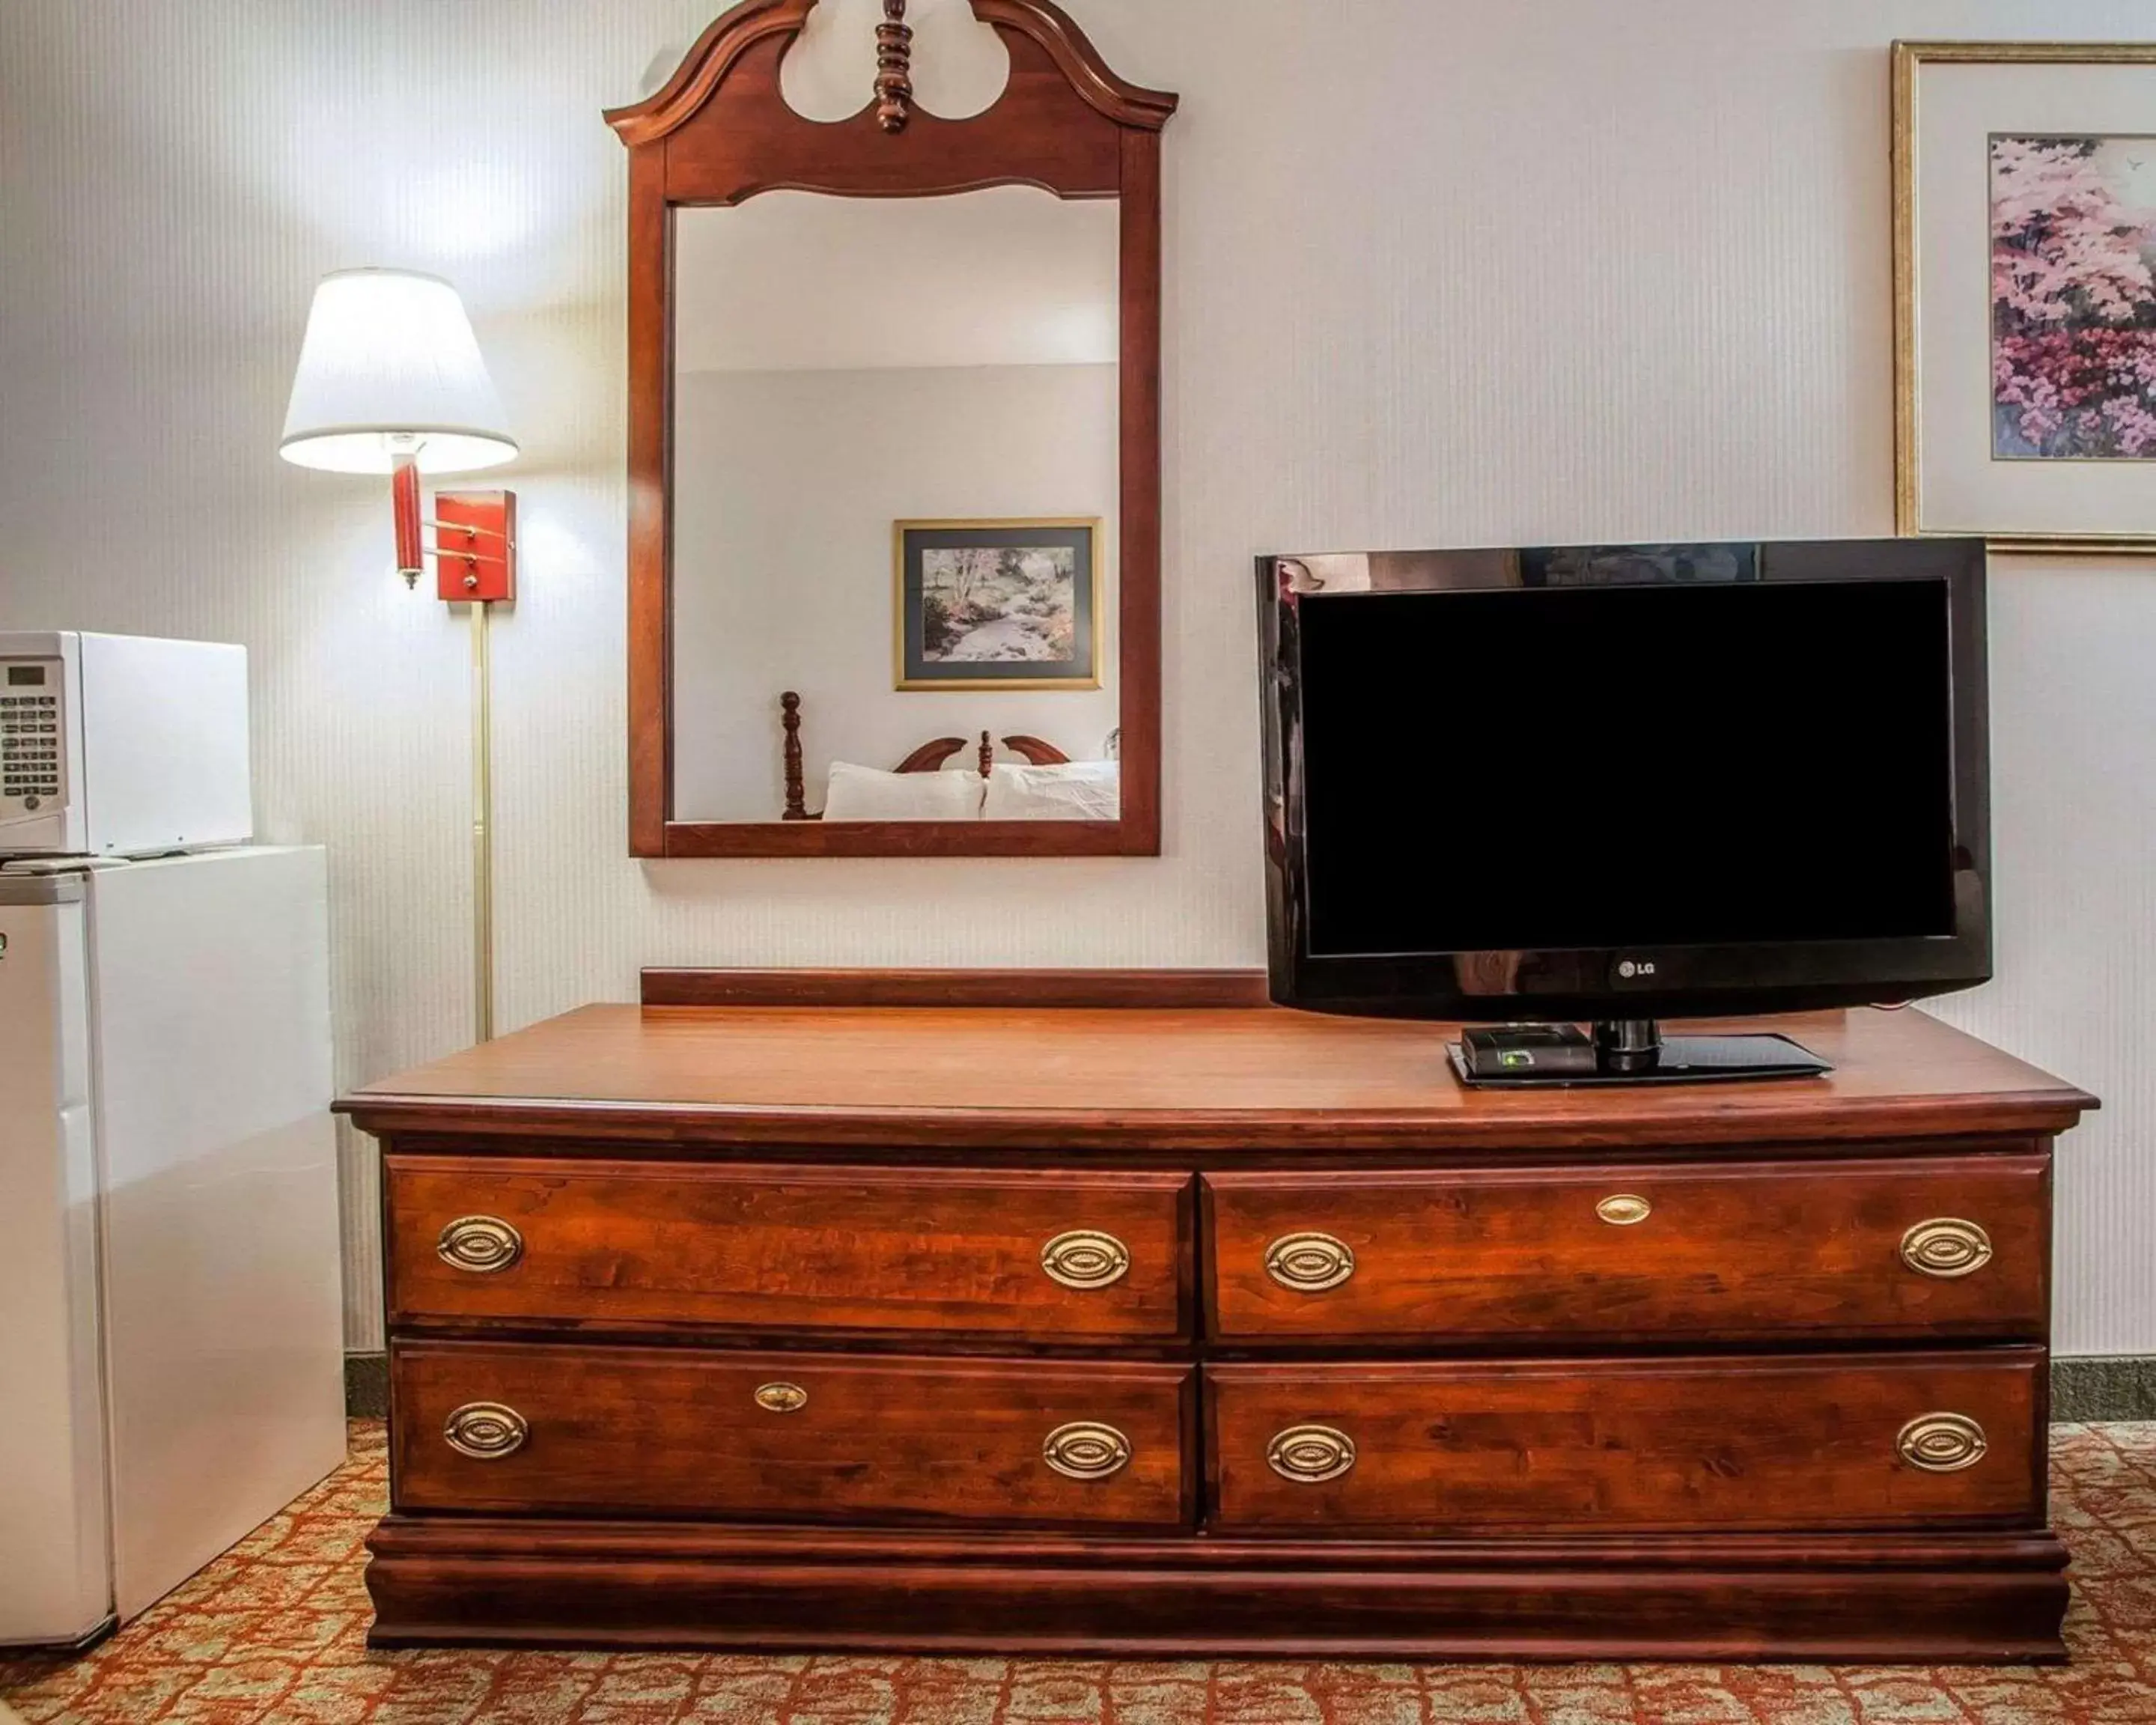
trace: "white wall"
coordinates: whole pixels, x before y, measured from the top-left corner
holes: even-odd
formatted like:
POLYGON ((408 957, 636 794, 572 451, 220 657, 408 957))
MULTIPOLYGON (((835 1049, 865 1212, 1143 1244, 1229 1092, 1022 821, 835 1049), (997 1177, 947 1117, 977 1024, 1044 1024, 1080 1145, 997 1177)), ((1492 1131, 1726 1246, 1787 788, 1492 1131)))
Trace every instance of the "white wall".
MULTIPOLYGON (((928 198, 841 198, 787 190, 762 194, 739 205, 678 210, 675 218, 674 360, 678 372, 1116 363, 1119 354, 1120 200, 1064 200, 1035 187, 1009 186, 928 198)), ((797 49, 788 65, 811 52, 797 49)))
POLYGON ((1116 531, 1118 369, 1111 365, 1045 365, 690 372, 677 377, 675 523, 675 809, 682 819, 773 820, 784 809, 778 695, 800 692, 808 807, 820 810, 829 762, 836 758, 887 769, 938 736, 1036 734, 1076 759, 1097 758, 1116 720, 1113 570, 1116 531), (894 686, 893 522, 899 519, 1086 517, 1103 519, 1103 691, 1030 691, 978 686, 952 691, 899 691, 894 686))
MULTIPOLYGON (((597 110, 635 96, 707 20, 718 0, 7 0, 0 32, 0 622, 195 633, 245 640, 256 655, 260 803, 267 833, 332 846, 343 1076, 357 1081, 458 1046, 468 1024, 465 643, 454 621, 389 580, 387 509, 371 485, 285 468, 274 445, 311 287, 324 270, 366 261, 439 268, 462 284, 527 454, 517 468, 526 597, 497 632, 502 1012, 511 1024, 632 988, 642 963, 1211 965, 1257 963, 1261 948, 1250 557, 1266 548, 1871 533, 1891 529, 1887 42, 1891 36, 2129 38, 2150 33, 2147 0, 1070 0, 1112 65, 1185 95, 1166 157, 1166 855, 1157 860, 634 864, 624 856, 622 665, 623 154, 597 110)), ((2108 1106, 2064 1147, 2058 1287, 2066 1351, 2155 1351, 2155 1067, 2142 1048, 2156 996, 2156 567, 2096 561, 2003 565, 1994 606, 2002 979, 1951 1015, 2103 1093, 2108 1106)), ((351 1157, 354 1344, 373 1341, 371 1163, 351 1157)))

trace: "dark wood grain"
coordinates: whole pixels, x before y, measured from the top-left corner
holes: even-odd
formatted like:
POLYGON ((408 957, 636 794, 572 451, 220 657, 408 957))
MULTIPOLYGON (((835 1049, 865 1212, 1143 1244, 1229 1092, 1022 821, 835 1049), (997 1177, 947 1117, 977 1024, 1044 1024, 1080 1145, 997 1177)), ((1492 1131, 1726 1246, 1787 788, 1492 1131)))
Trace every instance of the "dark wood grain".
POLYGON ((1125 855, 1156 855, 1160 853, 1163 726, 1161 547, 1162 542, 1161 361, 1163 282, 1162 136, 1158 128, 1127 128, 1121 137, 1121 542, 1119 570, 1120 829, 1125 855))
MULTIPOLYGON (((675 857, 1158 855, 1160 789, 1160 135, 1178 100, 1117 78, 1068 16, 1048 0, 971 0, 975 18, 998 31, 1010 57, 1004 94, 982 115, 952 121, 919 110, 890 81, 850 119, 830 124, 803 119, 784 103, 779 67, 817 0, 747 0, 712 23, 659 92, 606 116, 630 155, 629 349, 630 845, 634 855, 675 857), (1122 803, 1114 822, 709 823, 672 819, 671 660, 667 619, 670 589, 672 209, 683 205, 732 205, 776 188, 852 197, 921 197, 1014 184, 1036 186, 1064 198, 1121 199, 1121 557, 1118 569, 1122 803)), ((886 35, 884 80, 900 80, 897 35, 886 35)))
POLYGON ((1070 757, 1055 746, 1036 737, 1023 734, 1005 736, 1001 741, 1008 750, 1020 756, 1030 765, 1048 766, 1070 764, 1070 757))
POLYGON ((646 1007, 869 1006, 921 1008, 1024 1007, 1201 1009, 1266 1005, 1267 975, 1260 970, 1058 970, 952 969, 806 970, 700 968, 647 968, 640 973, 640 999, 646 1007))
POLYGON ((1445 1027, 1318 1018, 1263 1008, 1044 1008, 1041 998, 1125 1000, 1260 987, 1249 974, 654 973, 651 995, 776 1004, 588 1009, 361 1093, 340 1105, 390 1139, 387 1183, 396 1511, 373 1537, 374 1640, 1175 1656, 2012 1660, 2059 1657, 2065 1554, 2043 1524, 2050 1143, 2093 1099, 1920 1014, 1849 1013, 1774 1021, 1837 1065, 1821 1082, 1510 1095, 1460 1089, 1442 1061, 1445 1027), (1275 1230, 1324 1230, 1353 1247, 1356 1274, 1330 1291, 1288 1296, 1264 1271, 1275 1230), (1124 1279, 1086 1292, 1042 1278, 1042 1237, 1063 1224, 1113 1231, 1132 1254, 1124 1279), (1981 1224, 1993 1256, 1968 1278, 1921 1278, 1897 1258, 1902 1233, 1936 1213, 1981 1224), (1106 1420, 1132 1440, 1133 1461, 1108 1480, 1070 1481, 1041 1458, 1049 1430, 1106 1420), (1976 1419, 1988 1447, 1965 1471, 1926 1473, 1898 1455, 1901 1428, 1938 1412, 1976 1419), (495 1275, 452 1268, 434 1255, 444 1222, 480 1214, 516 1226, 526 1255, 495 1275), (530 1424, 525 1446, 495 1461, 460 1456, 443 1437, 451 1409, 475 1400, 515 1406, 530 1424), (1299 1424, 1348 1433, 1354 1465, 1330 1481, 1291 1481, 1266 1459, 1275 1436, 1299 1424), (1622 1227, 1587 1217, 1619 1191, 1646 1199, 1646 1219, 1622 1227), (808 1392, 794 1413, 757 1406, 756 1390, 784 1382, 808 1392), (957 1000, 980 1004, 862 1008, 818 1002, 957 1000))
POLYGON ((1327 1158, 1365 1149, 1518 1151, 1689 1144, 1950 1140, 1975 1135, 2049 1135, 2068 1128, 2093 1098, 1918 1012, 1800 1014, 1747 1023, 1793 1035, 1837 1068, 1822 1081, 1513 1094, 1463 1089, 1445 1065, 1446 1026, 1259 1010, 660 1009, 595 1005, 364 1088, 339 1103, 369 1131, 515 1131, 682 1142, 1000 1148, 1280 1151, 1327 1158))
POLYGON ((966 747, 965 739, 959 737, 944 737, 935 739, 909 753, 893 770, 901 774, 941 772, 950 758, 966 747))
POLYGON ((667 856, 677 859, 861 856, 909 857, 973 856, 1039 857, 1122 855, 1123 828, 1116 820, 947 820, 783 823, 668 823, 665 829, 667 856))
POLYGON ((1206 1367, 1209 1468, 1218 1484, 1214 1525, 1224 1531, 1291 1529, 1548 1532, 1578 1528, 1817 1530, 1952 1526, 1956 1523, 2042 1525, 2041 1430, 2035 1420, 2042 1350, 2012 1348, 1950 1354, 1424 1363, 1225 1364, 1206 1367), (1966 1414, 1983 1426, 1990 1449, 1974 1466, 1951 1473, 1922 1472, 1898 1459, 1896 1435, 1910 1420, 1936 1411, 1966 1414), (1356 1447, 1353 1466, 1339 1477, 1313 1484, 1283 1477, 1267 1461, 1268 1445, 1281 1431, 1308 1424, 1345 1433, 1356 1447))
POLYGON ((874 1520, 1159 1528, 1187 1525, 1195 1504, 1184 1451, 1194 1372, 1186 1365, 848 1358, 844 1355, 703 1353, 686 1349, 405 1341, 391 1348, 393 1504, 400 1512, 634 1513, 790 1521, 874 1520), (1110 1478, 1075 1480, 1044 1460, 1044 1441, 1061 1425, 1104 1422, 1128 1439, 1129 1462, 1110 1478), (514 1454, 480 1461, 458 1453, 442 1435, 451 1412, 474 1402, 511 1407, 529 1423, 530 1437, 514 1454), (767 1412, 755 1399, 758 1388, 783 1381, 806 1392, 806 1402, 793 1412, 767 1412))
POLYGON ((876 1651, 1209 1657, 1597 1660, 1661 1659, 1992 1662, 2061 1659, 2066 1553, 2050 1535, 2011 1533, 1635 1537, 1466 1542, 1210 1541, 927 1534, 392 1517, 370 1539, 377 1645, 496 1642, 547 1646, 857 1648, 876 1651))
POLYGON ((2040 1338, 2046 1327, 2047 1155, 1845 1161, 1827 1178, 1804 1163, 1655 1163, 1526 1171, 1212 1173, 1204 1181, 1212 1333, 1225 1341, 1593 1337, 1612 1343, 1780 1339, 1799 1324, 1807 1337, 2040 1338), (1969 1274, 1943 1279, 1914 1270, 1900 1255, 1903 1235, 1920 1222, 1949 1218, 1974 1221, 1989 1235, 1992 1257, 1969 1274), (1332 1236, 1353 1253, 1353 1273, 1337 1286, 1306 1291, 1281 1281, 1266 1266, 1273 1242, 1307 1231, 1332 1236), (1603 1219, 1597 1205, 1618 1194, 1646 1201, 1646 1219, 1620 1225, 1603 1219))
POLYGON ((666 855, 673 785, 671 543, 670 522, 674 363, 672 304, 675 279, 675 223, 665 192, 665 145, 653 141, 629 151, 627 289, 627 367, 631 383, 627 406, 627 667, 629 848, 632 855, 653 858, 666 855))
POLYGON ((914 32, 904 22, 906 0, 884 0, 885 19, 877 28, 878 71, 875 84, 878 125, 888 134, 904 131, 911 115, 911 45, 914 32))
POLYGON ((829 1562, 950 1563, 984 1557, 1019 1565, 1177 1566, 1187 1572, 1337 1568, 1397 1575, 1418 1570, 1471 1568, 1517 1574, 1606 1567, 1643 1576, 1708 1570, 1753 1573, 1802 1564, 1824 1570, 1926 1571, 1961 1564, 1999 1573, 2058 1571, 2067 1561, 2064 1547, 2049 1530, 1956 1527, 1922 1531, 1666 1532, 1574 1529, 1527 1541, 1509 1536, 1437 1536, 1410 1531, 1389 1535, 1246 1532, 1225 1539, 1172 1531, 797 1525, 592 1517, 539 1524, 522 1517, 466 1516, 454 1522, 393 1512, 382 1522, 382 1543, 400 1550, 438 1549, 505 1558, 536 1550, 579 1558, 671 1556, 749 1560, 788 1554, 829 1562))
POLYGON ((392 1155, 385 1163, 390 1319, 557 1323, 614 1329, 677 1327, 975 1332, 1055 1339, 1168 1339, 1188 1334, 1188 1178, 1045 1168, 1012 1172, 731 1166, 716 1169, 597 1159, 576 1163, 392 1155), (1129 1253, 1128 1270, 1107 1286, 1071 1288, 1052 1279, 1042 1266, 1045 1244, 1075 1230, 1109 1234, 1129 1253), (476 1272, 444 1261, 435 1245, 447 1224, 475 1214, 506 1221, 522 1237, 522 1254, 509 1269, 476 1272))
POLYGON ((1008 28, 1001 33, 1011 58, 1010 80, 1003 96, 983 115, 957 121, 920 111, 901 138, 884 135, 868 107, 845 121, 804 121, 784 105, 778 72, 787 44, 768 37, 745 50, 702 108, 666 137, 669 200, 678 204, 727 205, 776 189, 810 190, 844 196, 893 197, 945 195, 999 185, 1034 184, 1066 198, 1106 198, 1120 193, 1119 126, 1096 113, 1058 71, 1046 49, 1029 37, 1008 28))
POLYGON ((784 788, 783 820, 788 822, 805 821, 814 819, 806 807, 803 747, 800 739, 801 722, 801 698, 797 692, 788 691, 781 695, 782 728, 782 763, 784 788))

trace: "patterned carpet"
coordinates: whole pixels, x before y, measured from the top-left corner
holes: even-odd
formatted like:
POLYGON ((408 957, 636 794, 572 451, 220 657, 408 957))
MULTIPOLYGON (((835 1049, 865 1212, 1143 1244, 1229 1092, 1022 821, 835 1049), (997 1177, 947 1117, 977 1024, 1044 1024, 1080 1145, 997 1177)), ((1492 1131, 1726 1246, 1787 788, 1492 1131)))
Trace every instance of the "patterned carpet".
POLYGON ((129 1725, 157 1720, 205 1725, 2156 1725, 2156 1424, 2054 1428, 2054 1521, 2074 1553, 2069 1666, 1997 1669, 1207 1664, 870 1658, 617 1656, 474 1651, 369 1652, 361 1539, 384 1503, 386 1461, 381 1427, 356 1425, 352 1462, 104 1645, 77 1661, 0 1656, 0 1693, 28 1725, 129 1725))

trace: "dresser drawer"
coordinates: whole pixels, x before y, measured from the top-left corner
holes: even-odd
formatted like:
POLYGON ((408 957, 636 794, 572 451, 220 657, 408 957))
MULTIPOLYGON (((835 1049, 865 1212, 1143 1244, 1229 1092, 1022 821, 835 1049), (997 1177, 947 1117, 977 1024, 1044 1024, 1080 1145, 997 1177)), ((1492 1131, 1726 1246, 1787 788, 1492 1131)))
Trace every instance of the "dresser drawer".
POLYGON ((722 1353, 670 1348, 406 1341, 392 1348, 393 1500, 398 1511, 532 1512, 793 1522, 848 1520, 1175 1527, 1191 1521, 1194 1496, 1185 1461, 1194 1412, 1194 1369, 1182 1364, 937 1360, 803 1353, 722 1353))
POLYGON ((1212 1332, 1225 1340, 1548 1337, 1623 1339, 1943 1337, 2041 1337, 2047 1312, 2048 1156, 2030 1153, 1919 1160, 1628 1165, 1589 1172, 1570 1169, 1213 1174, 1204 1180, 1212 1332))
POLYGON ((1187 1333, 1189 1178, 1183 1174, 1040 1170, 1019 1173, 870 1168, 694 1164, 391 1155, 386 1163, 390 1321, 490 1322, 636 1329, 675 1326, 981 1333, 1045 1338, 1173 1338, 1187 1333))
POLYGON ((2014 1348, 1975 1353, 1800 1358, 1210 1367, 1205 1374, 1219 1528, 1422 1532, 1855 1529, 1973 1522, 2041 1524, 2041 1349, 2014 1348))

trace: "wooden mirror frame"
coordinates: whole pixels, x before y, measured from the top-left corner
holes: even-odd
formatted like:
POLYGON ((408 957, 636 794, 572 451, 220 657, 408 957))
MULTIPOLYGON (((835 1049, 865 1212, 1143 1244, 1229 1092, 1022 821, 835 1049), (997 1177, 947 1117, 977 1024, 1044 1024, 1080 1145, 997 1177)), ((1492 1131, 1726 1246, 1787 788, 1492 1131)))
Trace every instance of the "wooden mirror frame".
POLYGON ((665 85, 647 100, 604 116, 629 150, 628 339, 629 852, 638 857, 1159 855, 1161 817, 1160 498, 1161 133, 1178 99, 1117 79, 1072 21, 1050 0, 969 0, 976 19, 996 28, 1010 57, 1009 87, 983 114, 947 121, 913 106, 905 0, 886 0, 876 81, 860 113, 837 123, 807 120, 788 107, 780 89, 780 66, 819 0, 744 0, 706 29, 665 85), (1120 198, 1120 553, 1118 580, 1121 805, 1117 821, 685 822, 674 819, 674 697, 671 628, 675 211, 683 206, 730 206, 778 188, 875 198, 937 196, 1012 184, 1034 186, 1065 198, 1120 198))

